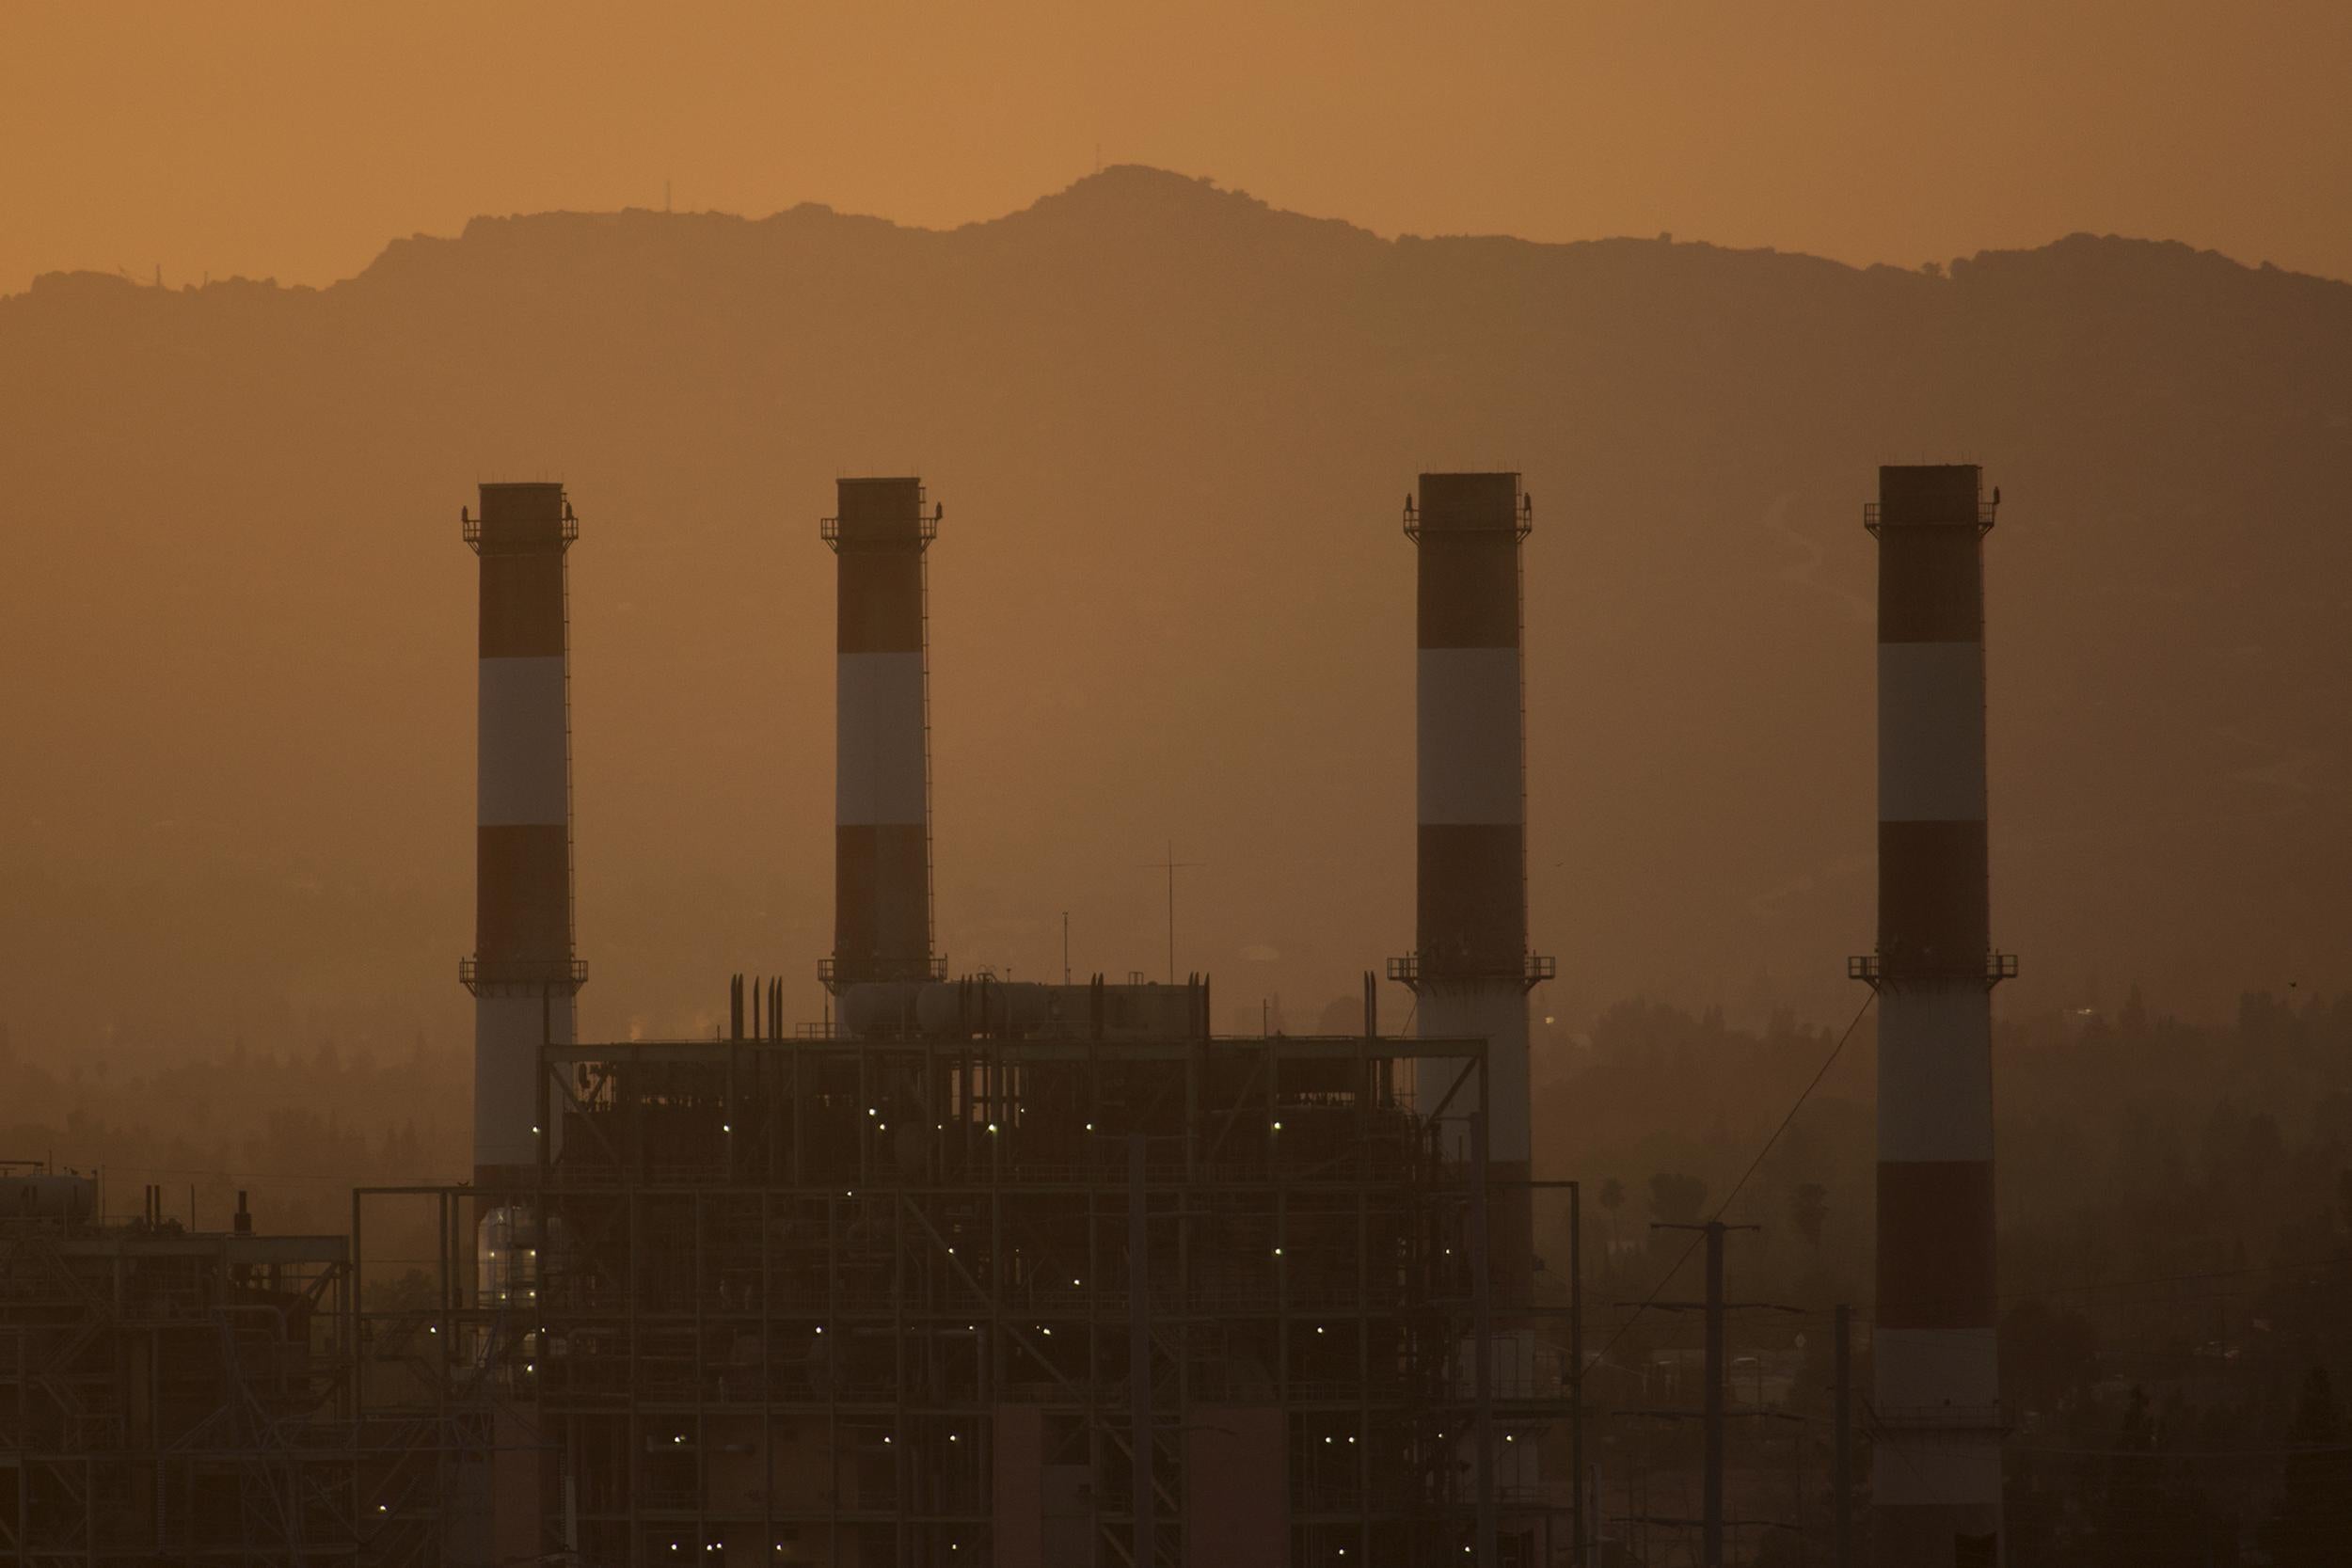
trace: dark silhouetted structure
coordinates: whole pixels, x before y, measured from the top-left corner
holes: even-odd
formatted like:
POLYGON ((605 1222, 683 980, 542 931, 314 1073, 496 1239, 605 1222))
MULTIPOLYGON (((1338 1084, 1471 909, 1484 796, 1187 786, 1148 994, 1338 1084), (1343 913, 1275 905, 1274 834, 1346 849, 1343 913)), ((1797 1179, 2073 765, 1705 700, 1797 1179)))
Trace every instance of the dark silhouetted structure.
MULTIPOLYGON (((1473 1393, 1525 1397, 1540 1337, 1522 1321, 1533 1302, 1534 1271, 1528 990, 1553 973, 1552 961, 1529 951, 1526 887, 1521 546, 1532 529, 1532 506, 1514 472, 1422 474, 1406 507, 1404 532, 1417 545, 1417 914, 1415 953, 1391 962, 1390 974, 1416 990, 1418 1030, 1424 1038, 1477 1037, 1487 1041, 1486 1237, 1489 1307, 1509 1327, 1478 1336, 1486 1354, 1472 1359, 1473 1393)), ((1490 1411, 1466 1458, 1489 1499, 1548 1500, 1534 1433, 1496 1433, 1490 1411)), ((1506 1528, 1525 1551, 1540 1526, 1540 1510, 1506 1528)), ((1423 1081, 1420 1098, 1436 1104, 1445 1086, 1423 1081)))
POLYGON ((355 1425, 347 1404, 355 1368, 349 1243, 342 1237, 255 1234, 242 1203, 230 1232, 197 1232, 164 1215, 161 1190, 150 1187, 136 1219, 98 1219, 94 1180, 13 1164, 0 1170, 0 1561, 27 1564, 406 1562, 436 1548, 440 1424, 432 1411, 355 1425))
POLYGON ((1879 930, 1876 953, 1851 967, 1879 990, 1877 1290, 1873 1560, 1886 1568, 1990 1568, 1998 1561, 2002 1507, 2001 1421, 1997 1369, 1990 991, 2015 965, 1991 949, 1986 812, 1982 539, 1994 522, 1977 466, 1883 467, 1879 499, 1865 517, 1879 541, 1879 930))
MULTIPOLYGON (((460 973, 475 998, 475 1182, 479 1291, 485 1301, 527 1309, 541 1231, 532 1197, 554 1128, 541 1098, 538 1065, 542 1044, 573 1039, 575 998, 586 970, 574 952, 569 754, 567 551, 578 524, 561 483, 482 484, 479 519, 461 515, 462 531, 481 564, 476 947, 460 973)), ((488 1405, 495 1448, 487 1465, 461 1465, 447 1500, 453 1549, 459 1559, 485 1549, 501 1562, 532 1550, 548 1467, 512 1363, 518 1325, 471 1346, 481 1362, 472 1402, 488 1405)))
MULTIPOLYGON (((436 1326, 456 1344, 502 1344, 549 1471, 533 1550, 612 1562, 1057 1565, 1128 1559, 1144 1511, 1162 1563, 1219 1568, 1470 1560, 1478 1497, 1461 1446, 1476 1417, 1472 1213, 1481 1169, 1449 1155, 1485 1090, 1483 1041, 1339 1037, 1211 1038, 1207 985, 1005 986, 978 977, 919 987, 913 1010, 844 992, 843 1019, 870 1033, 543 1047, 544 1085, 564 1133, 541 1173, 542 1235, 528 1313, 453 1283, 436 1326), (1406 1086, 1441 1078, 1454 1092, 1441 1117, 1414 1105, 1406 1086), (1138 1512, 1134 1485, 1148 1473, 1155 1506, 1138 1512)), ((1565 1418, 1558 1350, 1549 1345, 1486 1404, 1498 1423, 1531 1436, 1565 1418)), ((1517 1498, 1504 1516, 1530 1536, 1566 1549, 1566 1513, 1517 1498)), ((453 1400, 475 1370, 459 1366, 448 1389, 408 1388, 411 1404, 453 1400)), ((466 1201, 454 1191, 365 1196, 371 1204, 466 1201)))
POLYGON ((926 511, 926 488, 916 477, 838 480, 836 516, 824 520, 820 533, 837 557, 837 615, 834 951, 819 971, 829 989, 877 981, 918 981, 937 978, 932 951, 925 556, 940 517, 926 511))

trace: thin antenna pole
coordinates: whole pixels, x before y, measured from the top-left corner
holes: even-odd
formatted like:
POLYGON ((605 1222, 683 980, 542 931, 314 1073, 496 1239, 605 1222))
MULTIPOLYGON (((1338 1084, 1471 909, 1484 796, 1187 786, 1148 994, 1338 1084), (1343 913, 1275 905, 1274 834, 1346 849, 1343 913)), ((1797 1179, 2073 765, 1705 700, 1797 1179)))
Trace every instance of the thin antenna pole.
POLYGON ((1586 1568, 1587 1520, 1584 1461, 1584 1368, 1582 1336, 1581 1181, 1571 1180, 1567 1187, 1569 1201, 1569 1283, 1571 1475, 1572 1481, 1571 1527, 1574 1538, 1570 1556, 1573 1568, 1586 1568))
POLYGON ((1156 1561, 1156 1502, 1153 1475, 1154 1435, 1152 1373, 1147 1167, 1145 1134, 1135 1132, 1129 1138, 1130 1397, 1134 1533, 1133 1559, 1136 1568, 1154 1568, 1156 1561))
POLYGON ((1833 1568, 1852 1568, 1851 1527, 1851 1307, 1841 1304, 1836 1307, 1835 1329, 1836 1406, 1834 1416, 1833 1481, 1834 1510, 1833 1568))
POLYGON ((1206 863, 1178 863, 1173 860, 1172 839, 1168 841, 1166 860, 1147 868, 1163 870, 1167 877, 1167 949, 1168 983, 1173 987, 1176 972, 1175 952, 1175 873, 1180 869, 1201 868, 1206 863))

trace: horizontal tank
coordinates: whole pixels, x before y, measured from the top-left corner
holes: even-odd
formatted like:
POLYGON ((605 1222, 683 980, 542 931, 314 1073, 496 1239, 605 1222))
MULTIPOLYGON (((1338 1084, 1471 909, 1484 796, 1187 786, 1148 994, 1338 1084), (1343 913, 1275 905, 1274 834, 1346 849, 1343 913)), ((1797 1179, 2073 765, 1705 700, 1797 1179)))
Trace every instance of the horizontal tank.
POLYGON ((912 982, 872 982, 849 985, 840 992, 839 1016, 843 1032, 851 1038, 881 1038, 903 1037, 916 1032, 918 1013, 917 992, 921 988, 912 982))
POLYGON ((1159 1040, 1197 1037, 1208 1034, 1207 984, 1197 979, 1174 986, 1148 983, 1110 984, 1099 980, 1071 985, 1004 981, 984 975, 923 986, 915 1003, 915 1022, 923 1037, 934 1038, 985 1036, 1032 1039, 1159 1040))
POLYGON ((0 1175, 0 1218, 36 1218, 77 1222, 88 1220, 96 1210, 96 1180, 91 1177, 42 1173, 0 1175))

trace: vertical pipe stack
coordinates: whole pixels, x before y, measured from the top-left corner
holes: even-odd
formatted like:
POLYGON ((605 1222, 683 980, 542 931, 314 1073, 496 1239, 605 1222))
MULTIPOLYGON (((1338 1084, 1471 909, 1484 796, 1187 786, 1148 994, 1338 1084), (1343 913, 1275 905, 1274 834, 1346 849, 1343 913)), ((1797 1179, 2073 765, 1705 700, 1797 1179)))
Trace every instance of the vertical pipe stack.
MULTIPOLYGON (((1525 866, 1520 550, 1532 515, 1515 473, 1421 474, 1418 505, 1408 499, 1405 531, 1418 545, 1418 813, 1416 953, 1395 971, 1418 990, 1418 1030, 1422 1038, 1484 1037, 1488 1047, 1489 1264, 1496 1301, 1505 1311, 1529 1300, 1533 1275, 1528 987, 1549 970, 1528 951, 1525 866)), ((1434 1103, 1443 1085, 1422 1085, 1424 1101, 1434 1103)))
POLYGON ((534 1181, 539 1154, 538 1049, 543 1040, 571 1041, 575 993, 585 974, 573 950, 568 748, 565 552, 578 529, 562 486, 556 483, 482 484, 480 517, 464 520, 464 537, 481 558, 476 944, 461 974, 476 998, 475 1082, 475 1181, 487 1191, 509 1191, 534 1181))
MULTIPOLYGON (((557 1130, 543 1124, 539 1050, 543 1042, 573 1040, 575 994, 586 973, 573 954, 565 561, 578 526, 560 483, 481 485, 479 518, 461 516, 463 533, 481 563, 478 713, 477 919, 475 953, 461 964, 461 976, 476 998, 475 1185, 482 1195, 476 1239, 477 1307, 519 1309, 535 1296, 538 1217, 528 1196, 557 1130)), ((536 1560, 542 1552, 541 1502, 549 1481, 527 1387, 529 1366, 516 1366, 519 1331, 510 1323, 485 1332, 475 1352, 499 1370, 485 1386, 494 1435, 488 1465, 461 1466, 443 1514, 448 1547, 460 1560, 536 1560)))
POLYGON ((1989 991, 2012 966, 1990 949, 1981 538, 1992 523, 1977 466, 1883 467, 1879 500, 1866 519, 1879 542, 1879 950, 1858 967, 1880 989, 1877 1223, 1876 1415, 1883 1429, 1873 1465, 1875 1560, 1891 1568, 1964 1568, 1999 1561, 2002 1481, 1995 1335, 1994 1163, 1989 991))
POLYGON ((838 480, 836 516, 824 522, 821 535, 838 557, 835 948, 821 975, 835 992, 855 984, 922 981, 932 974, 924 561, 927 545, 935 537, 938 514, 926 515, 924 485, 916 477, 838 480))

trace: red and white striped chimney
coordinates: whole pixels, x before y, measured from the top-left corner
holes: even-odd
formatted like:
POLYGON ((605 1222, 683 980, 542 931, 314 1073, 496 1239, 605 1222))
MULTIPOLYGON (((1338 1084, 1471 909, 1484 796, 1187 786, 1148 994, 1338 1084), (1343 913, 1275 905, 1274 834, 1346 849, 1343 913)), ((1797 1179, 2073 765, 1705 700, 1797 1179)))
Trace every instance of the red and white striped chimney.
POLYGON ((926 489, 918 478, 866 478, 837 481, 837 515, 823 522, 822 536, 837 556, 837 637, 835 932, 834 954, 822 968, 822 977, 834 990, 863 983, 925 980, 933 973, 930 847, 925 557, 942 509, 926 512, 926 489))
POLYGON ((479 556, 481 565, 478 726, 477 929, 474 954, 460 968, 475 1000, 475 1181, 481 1188, 508 1190, 534 1181, 541 1142, 537 1050, 545 1039, 567 1044, 573 1037, 575 994, 586 973, 574 955, 572 921, 565 555, 578 526, 560 483, 482 484, 479 517, 463 517, 463 535, 479 556))
POLYGON ((1994 1145, 1990 1045, 1990 989, 2014 966, 1990 946, 1982 540, 1993 520, 1977 466, 1882 467, 1878 500, 1865 519, 1879 542, 1879 927, 1877 954, 1857 966, 1879 988, 1876 1414, 1883 1430, 1873 1461, 1875 1561, 1890 1568, 1964 1568, 2001 1560, 2002 1476, 1996 1345, 1994 1145))
MULTIPOLYGON (((1532 528, 1532 510, 1516 473, 1421 474, 1418 503, 1408 497, 1404 530, 1418 544, 1418 810, 1416 953, 1391 971, 1416 987, 1418 1032, 1424 1038, 1483 1037, 1487 1043, 1490 1272, 1501 1303, 1525 1302, 1533 1288, 1528 989, 1550 968, 1529 953, 1525 859, 1521 544, 1532 528)), ((1424 1103, 1433 1103, 1444 1086, 1422 1085, 1424 1103)))

